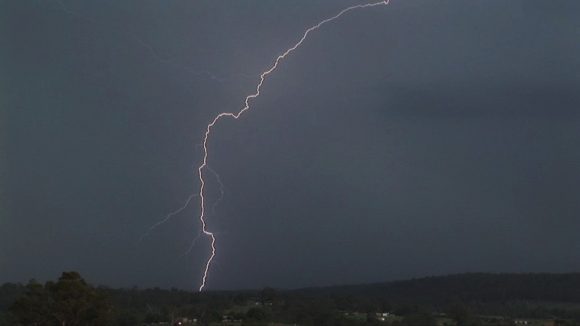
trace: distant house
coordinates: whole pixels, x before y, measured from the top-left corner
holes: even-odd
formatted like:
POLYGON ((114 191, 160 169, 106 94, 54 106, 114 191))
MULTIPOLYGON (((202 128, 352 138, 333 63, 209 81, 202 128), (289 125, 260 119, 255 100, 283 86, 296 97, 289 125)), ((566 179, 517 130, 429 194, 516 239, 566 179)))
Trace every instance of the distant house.
POLYGON ((183 326, 196 325, 197 323, 197 319, 195 318, 191 319, 187 318, 176 318, 174 322, 173 323, 174 326, 183 326))
POLYGON ((391 314, 388 312, 384 312, 380 313, 376 313, 377 318, 378 320, 383 322, 386 321, 391 314))

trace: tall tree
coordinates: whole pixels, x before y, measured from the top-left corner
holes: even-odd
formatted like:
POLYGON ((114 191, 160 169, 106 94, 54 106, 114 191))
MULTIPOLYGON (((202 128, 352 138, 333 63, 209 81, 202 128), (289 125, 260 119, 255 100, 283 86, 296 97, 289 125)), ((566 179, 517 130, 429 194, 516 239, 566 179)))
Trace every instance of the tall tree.
POLYGON ((57 282, 48 282, 43 286, 36 282, 29 282, 25 295, 15 301, 10 310, 17 324, 42 326, 47 325, 75 326, 84 325, 107 325, 112 317, 112 307, 107 301, 105 295, 91 286, 76 272, 64 272, 57 282))

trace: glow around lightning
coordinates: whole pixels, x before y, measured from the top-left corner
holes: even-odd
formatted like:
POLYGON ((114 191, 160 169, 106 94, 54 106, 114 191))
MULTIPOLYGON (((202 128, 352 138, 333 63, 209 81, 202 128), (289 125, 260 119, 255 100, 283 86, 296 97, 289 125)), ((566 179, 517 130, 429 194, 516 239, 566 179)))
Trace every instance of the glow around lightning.
POLYGON ((203 290, 206 284, 211 264, 216 254, 216 238, 214 234, 208 230, 206 220, 205 181, 203 172, 208 165, 208 142, 212 129, 221 118, 230 118, 237 119, 243 114, 250 109, 250 100, 257 98, 260 94, 261 88, 266 78, 278 68, 280 62, 301 46, 308 37, 310 33, 320 28, 324 25, 337 19, 349 12, 358 9, 388 5, 390 0, 383 1, 352 6, 345 8, 332 17, 323 20, 311 27, 305 30, 298 42, 277 57, 273 64, 266 70, 260 74, 260 80, 257 85, 254 93, 246 96, 243 107, 236 113, 230 112, 224 112, 220 113, 207 125, 203 140, 203 159, 202 163, 198 168, 198 175, 200 182, 199 194, 200 200, 200 214, 199 219, 202 226, 202 232, 210 238, 211 242, 211 254, 206 262, 201 283, 199 287, 199 291, 203 290))

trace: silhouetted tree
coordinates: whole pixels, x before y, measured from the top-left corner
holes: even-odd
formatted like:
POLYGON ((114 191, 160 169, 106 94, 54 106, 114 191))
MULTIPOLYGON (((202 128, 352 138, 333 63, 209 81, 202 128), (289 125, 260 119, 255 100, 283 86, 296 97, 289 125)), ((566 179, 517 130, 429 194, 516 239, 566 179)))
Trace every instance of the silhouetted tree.
POLYGON ((260 293, 260 300, 263 305, 270 303, 270 304, 274 302, 275 301, 277 297, 277 293, 275 289, 269 287, 265 287, 260 293))
POLYGON ((455 322, 457 326, 476 326, 480 324, 477 319, 466 305, 462 303, 457 303, 452 305, 448 312, 449 317, 451 317, 455 322))
POLYGON ((25 294, 14 302, 9 309, 13 320, 16 323, 26 325, 37 325, 41 326, 54 324, 54 319, 51 315, 50 308, 51 300, 48 293, 43 286, 43 285, 32 279, 26 286, 25 294))
POLYGON ((255 321, 259 322, 267 320, 268 316, 268 314, 265 309, 257 307, 253 307, 248 310, 246 314, 246 318, 251 321, 255 321))
POLYGON ((113 314, 112 308, 103 294, 87 284, 78 272, 64 272, 57 282, 47 282, 43 287, 39 282, 32 281, 27 285, 25 295, 15 301, 10 310, 16 324, 27 325, 36 325, 40 326, 49 325, 75 326, 80 325, 105 325, 110 324, 113 314))

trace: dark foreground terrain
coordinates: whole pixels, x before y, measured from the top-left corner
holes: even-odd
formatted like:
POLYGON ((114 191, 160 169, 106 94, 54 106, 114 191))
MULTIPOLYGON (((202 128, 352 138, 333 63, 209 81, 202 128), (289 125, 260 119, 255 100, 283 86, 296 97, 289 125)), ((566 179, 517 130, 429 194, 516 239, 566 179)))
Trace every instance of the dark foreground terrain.
POLYGON ((464 274, 363 285, 283 290, 267 288, 261 290, 196 293, 174 289, 116 289, 90 286, 77 272, 66 272, 56 281, 43 284, 33 281, 25 285, 9 283, 0 286, 0 325, 199 325, 416 325, 420 326, 439 325, 580 325, 580 274, 464 274))

